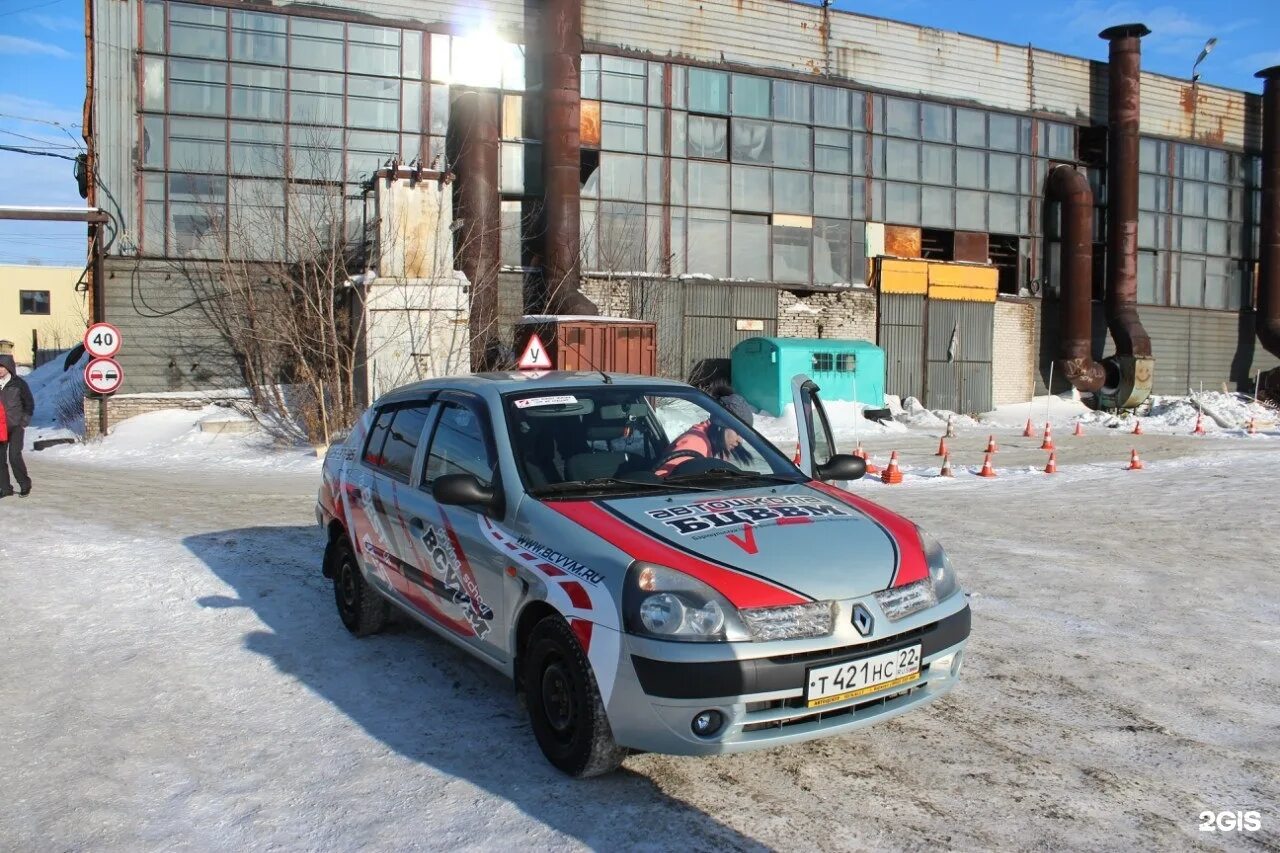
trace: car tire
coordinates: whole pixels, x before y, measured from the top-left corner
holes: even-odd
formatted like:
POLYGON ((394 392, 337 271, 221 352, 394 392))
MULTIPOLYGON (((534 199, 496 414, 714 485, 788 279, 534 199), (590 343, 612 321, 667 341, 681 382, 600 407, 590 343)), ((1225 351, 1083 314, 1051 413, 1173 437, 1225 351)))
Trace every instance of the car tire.
POLYGON ((523 682, 531 726, 540 748, 550 763, 570 776, 582 778, 606 774, 618 768, 629 752, 614 741, 596 682, 585 653, 567 623, 560 616, 547 616, 533 628, 523 658, 523 682))
POLYGON ((390 604, 365 581, 351 548, 344 538, 333 545, 332 559, 335 600, 340 618, 348 630, 357 637, 369 636, 382 630, 387 623, 390 613, 390 604))

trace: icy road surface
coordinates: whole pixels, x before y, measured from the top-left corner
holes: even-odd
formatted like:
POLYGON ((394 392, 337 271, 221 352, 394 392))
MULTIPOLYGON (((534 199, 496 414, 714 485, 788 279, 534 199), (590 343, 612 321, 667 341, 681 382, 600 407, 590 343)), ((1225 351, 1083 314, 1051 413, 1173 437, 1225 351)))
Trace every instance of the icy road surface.
MULTIPOLYGON (((1038 442, 1004 429, 997 481, 928 479, 938 433, 872 437, 879 462, 892 446, 906 451, 907 484, 857 483, 854 488, 908 514, 945 542, 973 599, 973 634, 960 686, 940 703, 860 733, 775 751, 708 760, 636 755, 613 777, 576 783, 559 775, 543 761, 508 685, 500 676, 414 626, 358 642, 341 627, 319 565, 322 540, 312 517, 316 472, 147 467, 130 471, 49 454, 32 454, 35 496, 0 502, 0 850, 603 849, 1276 849, 1280 844, 1280 500, 1280 442, 1100 434, 1059 440, 1062 475, 1044 478, 1038 442), (1250 835, 1199 832, 1203 810, 1260 810, 1263 829, 1250 835), (1147 471, 1121 471, 1132 443, 1145 453, 1147 471)), ((957 464, 977 464, 987 428, 958 438, 957 464)))

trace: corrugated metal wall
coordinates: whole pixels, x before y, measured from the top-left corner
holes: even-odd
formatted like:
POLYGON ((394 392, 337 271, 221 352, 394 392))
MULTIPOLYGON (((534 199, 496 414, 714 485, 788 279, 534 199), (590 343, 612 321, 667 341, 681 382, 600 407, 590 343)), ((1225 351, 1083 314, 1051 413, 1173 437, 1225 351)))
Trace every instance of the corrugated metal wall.
POLYGON ((122 231, 112 251, 118 253, 129 235, 135 243, 139 232, 136 190, 133 179, 133 164, 136 147, 137 88, 134 59, 134 47, 137 43, 137 0, 92 0, 95 31, 94 83, 97 95, 94 101, 92 118, 96 147, 98 177, 101 183, 97 193, 97 204, 115 217, 122 231))
POLYGON ((631 284, 631 308, 629 316, 655 323, 657 327, 657 373, 663 377, 683 379, 687 376, 683 357, 684 339, 684 295, 680 285, 667 281, 638 281, 631 284))
MULTIPOLYGON (((728 61, 815 75, 828 73, 874 88, 972 102, 1012 111, 1042 110, 1082 121, 1106 119, 1106 64, 1035 49, 843 12, 831 12, 828 30, 820 8, 784 0, 584 0, 584 35, 590 47, 604 49, 614 47, 710 62, 728 61)), ((1205 141, 1255 149, 1260 145, 1257 124, 1245 121, 1246 110, 1259 110, 1257 97, 1211 86, 1200 86, 1194 112, 1188 86, 1172 78, 1143 74, 1142 132, 1190 138, 1192 112, 1196 114, 1196 136, 1205 141)))
POLYGON ((878 344, 884 351, 886 360, 886 393, 904 398, 910 396, 923 399, 925 378, 924 345, 925 299, 921 296, 904 294, 880 293, 878 344))
POLYGON ((728 359, 734 346, 742 340, 759 336, 775 336, 777 327, 777 292, 774 288, 686 281, 683 285, 684 297, 683 349, 683 373, 679 378, 687 378, 697 363, 705 359, 728 359), (760 330, 737 330, 737 320, 756 320, 764 327, 760 330))
POLYGON ((989 411, 992 407, 992 371, 994 304, 948 300, 930 299, 927 303, 927 380, 925 403, 932 408, 942 408, 957 412, 974 413, 989 411))

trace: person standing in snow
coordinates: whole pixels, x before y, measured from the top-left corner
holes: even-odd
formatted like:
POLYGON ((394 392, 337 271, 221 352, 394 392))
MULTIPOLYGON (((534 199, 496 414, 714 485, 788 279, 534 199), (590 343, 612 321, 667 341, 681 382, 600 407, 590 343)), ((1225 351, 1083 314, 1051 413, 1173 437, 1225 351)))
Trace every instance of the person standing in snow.
POLYGON ((10 468, 19 488, 19 495, 24 497, 30 494, 32 484, 22 455, 25 429, 30 423, 34 413, 34 399, 28 384, 18 375, 12 354, 0 354, 0 407, 3 411, 8 440, 0 446, 0 498, 11 496, 15 493, 10 478, 10 468))

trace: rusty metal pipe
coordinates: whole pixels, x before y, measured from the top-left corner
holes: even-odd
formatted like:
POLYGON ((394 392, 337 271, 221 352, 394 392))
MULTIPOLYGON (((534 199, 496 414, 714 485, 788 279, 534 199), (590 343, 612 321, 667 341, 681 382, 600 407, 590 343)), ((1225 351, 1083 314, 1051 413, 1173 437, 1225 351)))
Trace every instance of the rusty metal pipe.
POLYGON ((1058 365, 1070 384, 1080 391, 1095 392, 1102 388, 1105 378, 1104 366, 1092 358, 1093 193, 1087 178, 1072 166, 1060 164, 1050 170, 1045 187, 1045 200, 1061 203, 1061 223, 1060 273, 1061 288, 1060 305, 1062 326, 1059 340, 1058 365))
POLYGON ((1273 66, 1258 72, 1256 76, 1264 80, 1262 116, 1262 134, 1261 233, 1259 279, 1256 315, 1256 331, 1260 344, 1273 355, 1280 358, 1280 66, 1273 66))
POLYGON ((555 314, 597 314, 597 307, 580 292, 580 173, 581 169, 580 126, 581 116, 580 75, 583 38, 581 0, 544 0, 541 21, 544 138, 542 147, 544 187, 543 277, 549 306, 555 314))
POLYGON ((1151 341, 1139 317, 1137 307, 1137 276, 1141 38, 1151 32, 1144 24, 1134 23, 1111 27, 1101 32, 1100 37, 1109 41, 1109 99, 1107 269, 1106 312, 1109 329, 1116 345, 1116 355, 1151 358, 1151 341))
POLYGON ((449 136, 450 161, 455 165, 457 184, 454 207, 459 226, 455 235, 458 265, 471 284, 470 314, 471 364, 473 371, 489 369, 497 351, 498 281, 499 276, 501 219, 499 185, 500 138, 499 133, 499 94, 494 90, 455 86, 451 97, 449 136))

